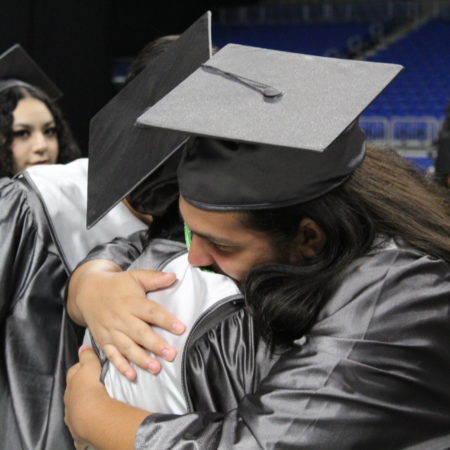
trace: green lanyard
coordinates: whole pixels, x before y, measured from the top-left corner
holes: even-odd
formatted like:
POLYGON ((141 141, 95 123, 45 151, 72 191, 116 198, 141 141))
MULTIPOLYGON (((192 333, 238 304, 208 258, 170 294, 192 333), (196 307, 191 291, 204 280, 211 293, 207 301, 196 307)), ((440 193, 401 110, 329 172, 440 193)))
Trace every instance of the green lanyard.
POLYGON ((192 233, 190 229, 187 225, 188 224, 184 223, 184 234, 186 246, 188 250, 190 249, 192 240, 192 233))
MULTIPOLYGON (((184 234, 186 246, 188 251, 190 250, 192 239, 192 232, 185 222, 184 224, 184 234)), ((203 272, 214 273, 214 271, 204 268, 199 267, 203 272)))

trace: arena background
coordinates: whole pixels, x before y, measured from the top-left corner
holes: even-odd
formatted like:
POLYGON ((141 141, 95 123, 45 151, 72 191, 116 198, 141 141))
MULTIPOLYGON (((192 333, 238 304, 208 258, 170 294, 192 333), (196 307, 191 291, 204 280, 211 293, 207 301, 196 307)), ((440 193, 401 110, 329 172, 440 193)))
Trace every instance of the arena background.
POLYGON ((62 0, 1 0, 0 5, 0 53, 16 42, 22 44, 64 92, 61 104, 86 155, 89 120, 114 94, 122 82, 128 63, 147 42, 161 35, 180 33, 207 9, 213 11, 213 42, 219 46, 232 42, 311 54, 399 63, 407 68, 364 114, 361 122, 370 140, 390 145, 425 169, 431 167, 438 130, 447 113, 450 96, 450 0, 284 0, 248 1, 62 0))

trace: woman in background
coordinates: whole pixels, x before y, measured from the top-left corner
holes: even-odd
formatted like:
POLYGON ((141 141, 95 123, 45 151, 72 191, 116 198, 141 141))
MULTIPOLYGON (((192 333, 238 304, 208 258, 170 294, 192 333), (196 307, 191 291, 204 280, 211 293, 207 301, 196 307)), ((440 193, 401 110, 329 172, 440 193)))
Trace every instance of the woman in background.
POLYGON ((16 46, 0 57, 0 167, 4 176, 0 178, 0 421, 1 449, 25 449, 48 450, 73 448, 71 437, 64 425, 62 394, 64 390, 66 367, 76 361, 79 330, 75 328, 65 314, 64 304, 65 286, 69 273, 90 249, 105 240, 146 227, 123 205, 119 205, 91 230, 85 230, 87 159, 80 158, 67 164, 41 164, 70 161, 78 155, 78 150, 60 113, 53 101, 60 93, 23 50, 16 46), (13 179, 8 178, 17 173, 13 179))
MULTIPOLYGON (((48 84, 42 83, 26 70, 14 68, 8 72, 0 74, 0 175, 10 177, 27 168, 39 164, 67 163, 81 156, 80 152, 69 128, 60 110, 53 99, 55 99, 54 91, 59 92, 55 86, 48 80, 48 84)), ((0 65, 6 65, 7 69, 11 69, 8 57, 12 54, 17 54, 21 57, 29 58, 19 46, 14 46, 0 58, 0 65)))

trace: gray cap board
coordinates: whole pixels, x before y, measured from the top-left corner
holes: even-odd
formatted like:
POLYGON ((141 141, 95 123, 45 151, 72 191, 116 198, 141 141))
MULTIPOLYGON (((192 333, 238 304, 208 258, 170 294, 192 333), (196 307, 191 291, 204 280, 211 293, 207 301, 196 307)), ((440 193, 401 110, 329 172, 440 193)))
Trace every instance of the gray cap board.
POLYGON ((398 74, 403 68, 398 65, 320 57, 230 44, 221 50, 166 96, 139 117, 138 123, 156 128, 184 132, 198 137, 196 144, 186 153, 179 171, 180 188, 183 195, 191 202, 205 208, 218 209, 264 208, 309 201, 340 185, 364 158, 364 136, 357 123, 358 117, 398 74), (233 141, 234 145, 228 144, 222 140, 233 141))

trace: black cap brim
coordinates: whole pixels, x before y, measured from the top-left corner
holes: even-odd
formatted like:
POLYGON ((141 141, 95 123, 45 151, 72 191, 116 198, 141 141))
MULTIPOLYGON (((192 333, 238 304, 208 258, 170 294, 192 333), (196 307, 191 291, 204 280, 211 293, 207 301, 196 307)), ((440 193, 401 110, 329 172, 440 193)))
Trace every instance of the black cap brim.
POLYGON ((92 119, 90 129, 88 187, 88 203, 87 226, 91 227, 144 180, 148 177, 188 140, 186 134, 163 130, 158 130, 135 125, 135 121, 143 112, 161 99, 194 71, 211 56, 211 13, 207 12, 188 29, 164 52, 151 61, 145 69, 117 95, 92 119))
MULTIPOLYGON (((2 86, 2 82, 6 82, 13 80, 25 83, 38 88, 47 94, 50 99, 54 101, 61 97, 62 93, 54 83, 19 44, 15 44, 0 56, 0 91, 2 86)), ((12 84, 8 82, 8 87, 12 84)))

